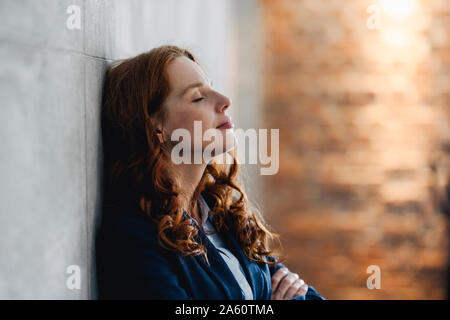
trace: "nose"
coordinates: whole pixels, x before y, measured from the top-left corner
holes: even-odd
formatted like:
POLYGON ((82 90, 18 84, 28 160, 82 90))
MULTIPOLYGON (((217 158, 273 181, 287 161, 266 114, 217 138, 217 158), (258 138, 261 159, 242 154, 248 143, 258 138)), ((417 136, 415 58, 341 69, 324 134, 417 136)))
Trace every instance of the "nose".
POLYGON ((218 106, 219 112, 223 112, 230 107, 232 102, 230 98, 224 95, 220 94, 221 98, 220 100, 219 98, 218 106))

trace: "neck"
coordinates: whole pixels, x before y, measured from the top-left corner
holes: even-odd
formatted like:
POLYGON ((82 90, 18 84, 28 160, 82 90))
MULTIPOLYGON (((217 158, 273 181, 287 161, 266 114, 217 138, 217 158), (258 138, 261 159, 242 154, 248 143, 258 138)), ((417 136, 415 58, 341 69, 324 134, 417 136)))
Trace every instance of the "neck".
POLYGON ((181 182, 181 188, 183 207, 188 213, 191 217, 195 218, 201 226, 201 217, 198 211, 197 200, 193 204, 193 208, 191 208, 191 204, 193 199, 193 195, 197 188, 203 175, 207 165, 206 163, 198 164, 186 164, 182 163, 176 166, 177 175, 181 182))

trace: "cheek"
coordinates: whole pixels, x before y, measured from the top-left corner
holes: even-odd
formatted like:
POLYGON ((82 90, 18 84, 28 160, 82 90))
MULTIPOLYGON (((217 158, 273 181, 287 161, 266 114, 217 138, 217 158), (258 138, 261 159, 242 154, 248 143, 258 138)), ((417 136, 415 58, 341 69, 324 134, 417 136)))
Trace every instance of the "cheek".
POLYGON ((186 129, 190 132, 193 127, 193 121, 196 120, 192 117, 192 113, 184 111, 177 111, 171 114, 170 113, 169 119, 166 123, 166 127, 168 132, 172 133, 174 130, 179 129, 186 129))
POLYGON ((195 121, 201 122, 196 126, 200 125, 202 132, 205 132, 207 129, 215 127, 212 118, 208 116, 205 112, 192 111, 188 112, 179 112, 176 116, 172 118, 170 129, 172 131, 178 128, 183 128, 188 130, 192 135, 194 132, 194 127, 195 121))

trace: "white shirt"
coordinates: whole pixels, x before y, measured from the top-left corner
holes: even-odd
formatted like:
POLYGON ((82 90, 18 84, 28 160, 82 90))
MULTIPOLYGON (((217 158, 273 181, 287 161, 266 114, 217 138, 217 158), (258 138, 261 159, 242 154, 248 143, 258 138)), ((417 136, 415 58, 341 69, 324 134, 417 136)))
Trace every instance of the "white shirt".
POLYGON ((221 255, 221 256, 226 263, 232 273, 239 284, 246 300, 253 300, 253 294, 252 289, 249 284, 245 276, 245 273, 238 259, 233 255, 231 251, 227 249, 223 241, 216 231, 215 227, 211 224, 209 220, 207 219, 209 215, 210 209, 204 198, 200 194, 198 204, 200 208, 203 229, 205 230, 208 238, 214 245, 221 255), (207 234, 211 232, 215 232, 217 233, 211 234, 207 234))

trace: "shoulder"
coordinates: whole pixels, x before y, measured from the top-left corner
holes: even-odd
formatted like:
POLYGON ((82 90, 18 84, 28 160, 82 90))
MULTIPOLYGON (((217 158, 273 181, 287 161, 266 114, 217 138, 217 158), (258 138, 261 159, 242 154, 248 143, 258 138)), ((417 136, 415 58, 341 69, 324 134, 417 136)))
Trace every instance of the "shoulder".
POLYGON ((109 210, 104 213, 96 238, 96 267, 99 295, 100 299, 188 299, 189 297, 182 287, 178 279, 178 264, 177 253, 171 252, 160 245, 157 239, 157 225, 143 213, 125 209, 121 209, 113 213, 109 210))
POLYGON ((97 235, 98 241, 106 241, 111 244, 125 245, 128 243, 138 243, 143 242, 157 244, 157 226, 153 221, 142 212, 135 209, 124 209, 118 210, 104 209, 102 215, 100 226, 97 235))

